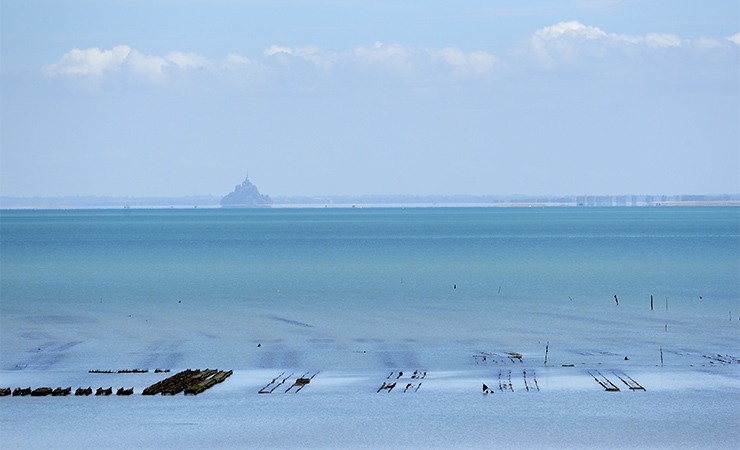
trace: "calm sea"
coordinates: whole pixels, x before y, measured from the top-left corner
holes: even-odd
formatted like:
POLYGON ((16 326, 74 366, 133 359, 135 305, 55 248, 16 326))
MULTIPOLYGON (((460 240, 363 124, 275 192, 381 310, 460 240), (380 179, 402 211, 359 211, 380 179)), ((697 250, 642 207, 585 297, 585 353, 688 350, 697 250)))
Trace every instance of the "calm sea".
MULTIPOLYGON (((726 320, 737 314, 740 289, 740 209, 729 207, 623 208, 485 208, 178 210, 132 210, 4 211, 0 213, 0 286, 2 322, 3 369, 13 368, 23 356, 12 356, 40 343, 100 342, 103 347, 119 349, 113 340, 128 339, 133 364, 178 364, 190 361, 188 344, 198 356, 207 351, 190 342, 210 339, 225 350, 218 361, 228 361, 236 341, 250 345, 264 341, 279 343, 280 351, 267 358, 250 354, 242 366, 300 365, 308 360, 341 366, 340 350, 358 350, 394 339, 409 347, 405 354, 388 350, 375 364, 392 366, 402 362, 423 365, 444 357, 425 354, 420 348, 425 343, 434 348, 436 339, 471 346, 516 343, 496 334, 496 330, 519 330, 518 341, 530 337, 532 349, 550 337, 545 330, 564 326, 560 333, 573 333, 587 322, 587 311, 596 311, 594 319, 620 302, 619 311, 650 311, 650 295, 654 296, 655 311, 708 315, 726 320), (584 313, 566 326, 554 320, 584 313)), ((572 345, 589 338, 582 334, 572 345)))

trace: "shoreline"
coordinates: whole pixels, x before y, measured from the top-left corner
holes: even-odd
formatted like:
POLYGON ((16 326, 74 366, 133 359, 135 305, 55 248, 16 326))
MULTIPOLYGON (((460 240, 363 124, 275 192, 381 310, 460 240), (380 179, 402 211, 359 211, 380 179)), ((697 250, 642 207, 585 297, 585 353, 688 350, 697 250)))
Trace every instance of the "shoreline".
POLYGON ((164 210, 170 209, 175 210, 201 209, 210 210, 218 209, 231 210, 246 210, 293 209, 342 209, 385 208, 389 209, 420 208, 573 208, 633 208, 656 207, 740 207, 740 201, 667 201, 647 204, 629 205, 597 205, 593 206, 578 205, 567 203, 524 203, 520 202, 508 203, 504 202, 490 203, 334 203, 274 204, 261 207, 229 207, 225 208, 219 205, 139 205, 127 207, 119 205, 101 206, 35 206, 31 205, 19 206, 0 206, 0 211, 33 210, 164 210))

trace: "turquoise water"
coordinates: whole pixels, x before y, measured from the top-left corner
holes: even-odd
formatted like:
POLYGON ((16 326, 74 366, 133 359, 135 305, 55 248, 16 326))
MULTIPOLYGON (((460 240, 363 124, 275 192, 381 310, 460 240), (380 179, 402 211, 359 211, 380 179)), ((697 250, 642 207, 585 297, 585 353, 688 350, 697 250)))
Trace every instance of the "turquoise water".
MULTIPOLYGON (((601 320, 619 297, 621 314, 649 311, 650 296, 654 295, 655 309, 683 314, 680 320, 703 315, 724 320, 739 314, 740 272, 740 210, 736 208, 674 208, 509 208, 174 210, 1 211, 0 216, 0 278, 3 368, 18 367, 26 349, 51 342, 96 342, 108 350, 120 351, 120 340, 128 339, 132 363, 184 363, 211 351, 189 342, 202 335, 218 341, 220 361, 228 361, 236 343, 281 342, 277 360, 251 354, 238 363, 246 367, 311 362, 317 364, 342 365, 341 352, 352 350, 361 342, 405 341, 407 361, 427 364, 459 360, 441 341, 470 342, 470 346, 515 343, 491 330, 518 330, 517 341, 534 352, 550 328, 571 336, 570 345, 583 344, 595 328, 609 326, 583 311, 597 311, 601 320), (157 360, 165 351, 151 349, 163 343, 170 345, 167 358, 157 360), (123 322, 144 317, 140 324, 123 322), (435 357, 424 349, 440 350, 435 357)), ((373 363, 389 366, 402 357, 396 352, 373 363)), ((639 316, 635 323, 660 322, 661 331, 667 319, 639 316)), ((101 358, 105 352, 90 344, 86 354, 101 358)), ((73 364, 73 358, 44 364, 73 364)))
POLYGON ((185 299, 200 303, 304 300, 310 303, 396 302, 404 298, 423 298, 432 304, 452 298, 454 285, 476 299, 499 294, 538 299, 567 297, 610 300, 616 293, 626 298, 649 295, 698 301, 699 295, 708 302, 737 301, 739 289, 740 216, 737 208, 493 209, 459 209, 203 210, 170 210, 4 211, 0 216, 3 305, 8 306, 35 304, 77 304, 100 299, 148 304, 185 299))

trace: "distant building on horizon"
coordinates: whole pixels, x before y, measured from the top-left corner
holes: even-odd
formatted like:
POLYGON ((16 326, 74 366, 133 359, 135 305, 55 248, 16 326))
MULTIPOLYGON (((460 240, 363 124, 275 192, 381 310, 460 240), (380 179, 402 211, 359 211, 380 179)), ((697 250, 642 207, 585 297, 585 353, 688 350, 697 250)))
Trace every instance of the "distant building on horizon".
POLYGON ((269 207, 273 203, 271 198, 269 196, 260 194, 256 186, 249 181, 247 172, 245 180, 240 185, 236 185, 234 191, 222 198, 220 203, 222 207, 229 208, 254 208, 269 207))

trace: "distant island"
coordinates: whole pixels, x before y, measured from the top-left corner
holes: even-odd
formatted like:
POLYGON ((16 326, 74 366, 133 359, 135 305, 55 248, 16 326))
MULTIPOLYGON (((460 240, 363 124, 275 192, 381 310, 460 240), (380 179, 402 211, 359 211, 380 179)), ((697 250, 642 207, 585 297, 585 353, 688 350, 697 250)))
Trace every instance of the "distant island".
POLYGON ((236 185, 234 191, 223 197, 220 203, 223 208, 253 208, 268 207, 273 203, 269 196, 260 194, 256 186, 249 181, 247 173, 247 177, 241 185, 236 185))

